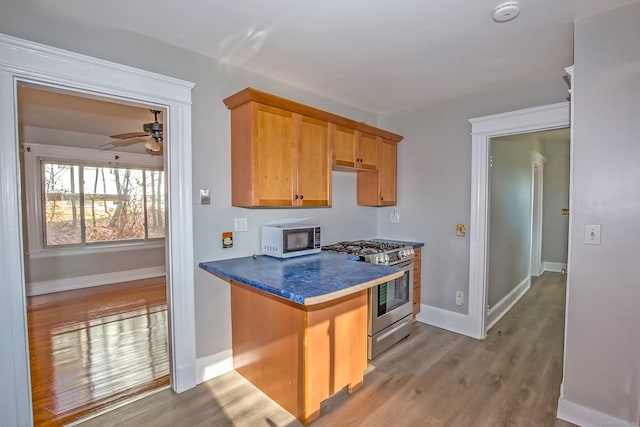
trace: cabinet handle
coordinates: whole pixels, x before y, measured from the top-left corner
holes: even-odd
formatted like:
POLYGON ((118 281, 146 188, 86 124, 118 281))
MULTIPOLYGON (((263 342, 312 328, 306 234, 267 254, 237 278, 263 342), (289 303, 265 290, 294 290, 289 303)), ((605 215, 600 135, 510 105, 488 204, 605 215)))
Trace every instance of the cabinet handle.
POLYGON ((296 200, 300 197, 296 194, 294 198, 296 199, 294 200, 296 200))
POLYGON ((382 201, 385 199, 381 196, 380 199, 382 201))
POLYGON ((305 197, 303 195, 300 195, 300 200, 301 200, 305 197))

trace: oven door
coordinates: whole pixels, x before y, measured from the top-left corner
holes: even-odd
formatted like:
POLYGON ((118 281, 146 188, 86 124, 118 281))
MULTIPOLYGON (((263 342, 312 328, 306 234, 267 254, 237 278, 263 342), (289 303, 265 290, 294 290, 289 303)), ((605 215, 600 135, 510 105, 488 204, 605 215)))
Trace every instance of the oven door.
POLYGON ((401 277, 371 288, 369 292, 369 305, 370 313, 368 325, 368 333, 370 336, 382 330, 412 313, 412 305, 413 261, 394 265, 403 269, 404 273, 401 277))

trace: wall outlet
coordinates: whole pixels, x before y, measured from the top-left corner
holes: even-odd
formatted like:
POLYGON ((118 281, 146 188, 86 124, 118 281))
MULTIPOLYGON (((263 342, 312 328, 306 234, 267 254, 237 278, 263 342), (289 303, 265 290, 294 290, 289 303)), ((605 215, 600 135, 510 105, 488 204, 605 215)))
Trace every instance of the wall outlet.
POLYGON ((399 223, 400 219, 398 211, 394 209, 391 214, 390 217, 391 224, 392 223, 399 223))
POLYGON ((234 221, 234 227, 236 232, 244 232, 248 231, 248 222, 247 218, 235 218, 234 221))
POLYGON ((464 224, 456 224, 456 236, 460 237, 464 237, 466 234, 466 225, 464 224))
POLYGON ((456 295, 456 302, 455 300, 456 305, 460 306, 463 305, 464 301, 464 292, 460 291, 456 291, 455 297, 456 295))

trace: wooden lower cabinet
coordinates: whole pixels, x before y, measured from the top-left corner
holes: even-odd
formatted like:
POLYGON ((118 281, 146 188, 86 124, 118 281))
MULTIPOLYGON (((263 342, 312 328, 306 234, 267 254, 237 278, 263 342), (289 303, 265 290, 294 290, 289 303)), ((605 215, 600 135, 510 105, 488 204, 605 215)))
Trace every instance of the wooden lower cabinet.
POLYGON ((421 248, 414 248, 415 254, 413 276, 413 319, 415 322, 417 314, 420 312, 421 294, 421 269, 422 265, 421 260, 421 248))
POLYGON ((296 304, 231 280, 232 336, 233 359, 234 369, 306 425, 320 415, 320 403, 347 385, 352 393, 362 386, 364 372, 367 366, 367 289, 326 303, 307 306, 296 304))

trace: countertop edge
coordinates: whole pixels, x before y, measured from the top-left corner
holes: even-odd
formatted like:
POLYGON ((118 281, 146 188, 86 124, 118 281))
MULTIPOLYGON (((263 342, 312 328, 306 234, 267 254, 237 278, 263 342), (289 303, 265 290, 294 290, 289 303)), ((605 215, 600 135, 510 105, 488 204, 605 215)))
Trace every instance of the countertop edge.
POLYGON ((305 306, 309 306, 334 300, 378 285, 400 277, 404 275, 404 271, 401 270, 395 273, 365 282, 343 289, 326 294, 305 298, 303 304, 296 303, 305 306))

